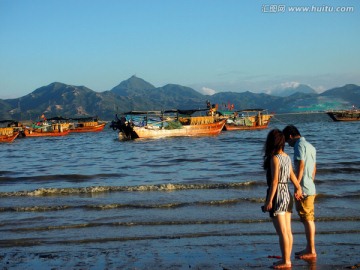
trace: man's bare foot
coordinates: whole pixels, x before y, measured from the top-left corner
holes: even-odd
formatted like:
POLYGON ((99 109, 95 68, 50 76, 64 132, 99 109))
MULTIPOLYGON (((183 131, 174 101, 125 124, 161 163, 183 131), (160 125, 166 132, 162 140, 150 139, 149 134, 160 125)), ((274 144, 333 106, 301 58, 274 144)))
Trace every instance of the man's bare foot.
POLYGON ((278 265, 283 264, 283 260, 279 260, 275 262, 274 261, 273 266, 274 266, 278 265))
POLYGON ((316 253, 307 253, 305 254, 299 255, 300 260, 301 259, 308 260, 314 259, 318 256, 317 255, 316 253))
POLYGON ((309 252, 305 249, 304 250, 297 252, 295 252, 295 256, 300 256, 305 254, 309 252))

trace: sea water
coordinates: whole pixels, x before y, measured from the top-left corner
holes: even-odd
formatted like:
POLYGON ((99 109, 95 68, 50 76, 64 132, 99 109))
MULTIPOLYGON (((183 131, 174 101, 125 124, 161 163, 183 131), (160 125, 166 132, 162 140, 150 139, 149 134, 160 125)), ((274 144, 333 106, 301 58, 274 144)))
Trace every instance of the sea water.
MULTIPOLYGON (((266 190, 265 172, 262 168, 264 143, 268 132, 273 128, 283 129, 288 123, 296 125, 304 137, 317 148, 316 203, 316 216, 318 253, 326 254, 329 246, 347 246, 357 249, 359 244, 360 196, 360 149, 359 140, 360 122, 333 122, 326 114, 290 114, 274 116, 267 130, 222 132, 219 136, 171 138, 150 140, 117 141, 117 133, 107 127, 102 132, 94 133, 71 134, 65 137, 16 139, 13 144, 0 144, 0 228, 1 264, 17 262, 14 267, 32 267, 30 255, 42 260, 52 259, 54 265, 45 262, 45 269, 50 266, 62 267, 75 253, 77 257, 100 258, 99 253, 122 249, 122 265, 142 269, 147 262, 154 266, 155 250, 170 248, 170 255, 185 249, 196 249, 197 244, 214 249, 228 248, 230 257, 243 252, 247 254, 279 250, 275 233, 269 218, 260 208, 264 201, 266 190), (254 248, 258 245, 265 248, 254 248)), ((293 216, 294 247, 298 239, 304 247, 303 228, 295 212, 293 216)), ((168 265, 179 259, 180 268, 184 266, 184 259, 178 254, 168 258, 168 265)), ((99 258, 91 263, 92 267, 101 269, 104 264, 99 258)), ((342 264, 351 264, 353 258, 343 258, 342 264)), ((293 149, 287 145, 285 151, 292 157, 293 149)), ((197 251, 197 257, 210 256, 197 251)), ((192 259, 188 252, 189 266, 192 259)), ((89 265, 85 261, 84 268, 89 265)))

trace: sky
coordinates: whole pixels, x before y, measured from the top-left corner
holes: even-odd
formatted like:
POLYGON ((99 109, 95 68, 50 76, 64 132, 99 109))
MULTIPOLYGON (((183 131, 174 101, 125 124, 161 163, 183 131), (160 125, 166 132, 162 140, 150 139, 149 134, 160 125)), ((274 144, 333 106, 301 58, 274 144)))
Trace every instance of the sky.
POLYGON ((360 1, 356 0, 168 0, 0 0, 0 99, 16 98, 24 96, 41 87, 56 82, 87 87, 98 92, 109 90, 134 75, 158 87, 171 83, 191 87, 200 92, 208 94, 225 91, 240 92, 248 91, 270 93, 276 89, 304 84, 309 85, 319 92, 350 83, 360 85, 360 1))

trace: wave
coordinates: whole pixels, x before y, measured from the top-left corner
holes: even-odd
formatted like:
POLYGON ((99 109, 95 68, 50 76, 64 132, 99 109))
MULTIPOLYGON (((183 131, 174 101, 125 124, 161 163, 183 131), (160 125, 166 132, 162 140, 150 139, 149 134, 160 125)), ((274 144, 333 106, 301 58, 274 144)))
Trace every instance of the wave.
MULTIPOLYGON (((0 231, 5 232, 17 232, 17 233, 33 231, 47 231, 56 230, 79 229, 85 228, 108 227, 121 227, 154 226, 175 226, 198 225, 219 225, 242 224, 249 224, 268 223, 272 222, 270 218, 266 218, 264 219, 240 219, 218 220, 189 220, 167 221, 145 221, 123 222, 97 222, 85 223, 66 225, 58 225, 38 227, 21 227, 10 229, 1 229, 0 231)), ((319 217, 321 218, 316 218, 315 222, 356 222, 360 221, 360 217, 319 217)), ((294 218, 291 220, 295 221, 300 222, 299 218, 294 218)), ((319 232, 319 234, 323 233, 324 234, 328 233, 328 231, 319 232)), ((352 230, 343 230, 347 232, 352 230)), ((360 232, 360 229, 355 231, 360 232)))
POLYGON ((315 181, 316 184, 329 184, 329 181, 333 187, 333 185, 335 185, 342 186, 340 185, 347 184, 353 184, 357 185, 359 181, 358 180, 358 179, 337 179, 330 182, 329 179, 320 179, 316 178, 315 181))
MULTIPOLYGON (((65 180, 71 182, 78 182, 101 178, 121 177, 128 176, 124 174, 120 174, 116 173, 118 174, 98 174, 86 175, 80 174, 48 175, 30 176, 18 177, 4 176, 0 177, 0 182, 3 183, 7 183, 22 182, 20 183, 29 182, 38 182, 60 180, 65 180)), ((6 175, 8 173, 1 173, 0 171, 0 174, 2 174, 6 175)))
POLYGON ((263 223, 272 222, 268 219, 262 219, 252 220, 198 220, 176 221, 151 221, 141 222, 143 221, 135 222, 97 222, 82 224, 63 225, 55 226, 34 227, 28 228, 20 228, 1 230, 0 231, 24 232, 33 231, 45 231, 54 230, 77 229, 83 228, 104 227, 125 227, 148 226, 160 226, 197 225, 210 225, 233 224, 242 224, 263 223))
POLYGON ((264 183, 256 181, 248 181, 246 182, 220 183, 194 184, 173 184, 169 183, 165 184, 150 185, 128 186, 101 186, 61 188, 40 188, 35 190, 29 191, 4 192, 0 192, 0 197, 30 196, 28 197, 39 196, 66 195, 81 194, 88 194, 110 192, 130 192, 163 191, 189 190, 210 189, 239 189, 250 186, 259 185, 264 185, 264 183))
MULTIPOLYGON (((271 236, 275 233, 271 232, 265 232, 206 232, 186 233, 182 233, 167 235, 124 236, 118 237, 105 237, 83 238, 78 239, 70 238, 72 239, 56 238, 20 238, 12 239, 0 240, 0 247, 5 248, 17 246, 19 247, 24 246, 60 245, 65 245, 72 244, 76 245, 81 244, 89 244, 115 242, 138 241, 150 240, 171 239, 175 239, 213 237, 232 237, 255 236, 271 236)), ((340 235, 345 234, 352 234, 356 235, 360 233, 360 230, 345 230, 343 231, 331 231, 317 232, 317 234, 326 235, 332 235, 336 234, 340 235)), ((295 234, 303 234, 302 232, 300 233, 292 233, 295 234)))
POLYGON ((316 195, 316 200, 331 199, 360 199, 360 193, 355 192, 353 193, 347 193, 346 195, 326 194, 321 193, 316 195))
POLYGON ((358 161, 353 161, 349 162, 349 161, 338 162, 337 164, 343 165, 347 167, 350 166, 360 166, 360 160, 358 161))
MULTIPOLYGON (((117 209, 174 209, 187 207, 210 206, 225 206, 239 204, 246 202, 251 203, 259 204, 264 203, 265 199, 262 197, 258 198, 252 197, 254 198, 232 198, 220 200, 197 201, 187 202, 152 203, 145 204, 137 203, 117 203, 105 204, 61 205, 50 205, 16 206, 0 207, 0 212, 37 212, 60 211, 80 209, 83 210, 93 210, 97 211, 117 209)), ((343 200, 344 196, 319 194, 316 198, 317 201, 328 199, 335 199, 339 198, 343 200)), ((347 195, 346 199, 360 199, 360 194, 353 194, 351 195, 347 195)))
MULTIPOLYGON (((352 166, 346 167, 337 167, 335 166, 331 168, 325 168, 317 169, 317 174, 334 174, 332 173, 341 174, 347 174, 360 173, 360 168, 358 167, 350 167, 352 166)), ((354 166, 354 164, 351 165, 354 166)))
POLYGON ((215 200, 207 201, 185 202, 181 202, 158 204, 119 204, 115 203, 113 204, 83 205, 67 205, 45 206, 41 205, 21 207, 21 206, 0 207, 0 212, 36 212, 57 211, 70 210, 74 209, 93 210, 99 210, 122 209, 126 208, 129 209, 172 209, 193 206, 214 206, 229 205, 247 202, 260 203, 264 202, 264 198, 234 198, 236 199, 215 200))

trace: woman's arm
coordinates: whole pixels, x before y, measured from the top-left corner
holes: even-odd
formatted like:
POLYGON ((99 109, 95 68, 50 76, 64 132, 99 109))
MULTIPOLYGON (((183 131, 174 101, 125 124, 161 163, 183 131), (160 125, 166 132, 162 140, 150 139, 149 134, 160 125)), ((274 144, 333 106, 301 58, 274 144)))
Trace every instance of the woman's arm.
POLYGON ((269 195, 265 204, 265 210, 269 211, 270 210, 272 209, 272 202, 274 198, 275 194, 277 190, 278 183, 279 169, 279 162, 278 158, 274 156, 275 157, 272 157, 270 166, 271 170, 272 179, 272 183, 271 183, 269 195))

